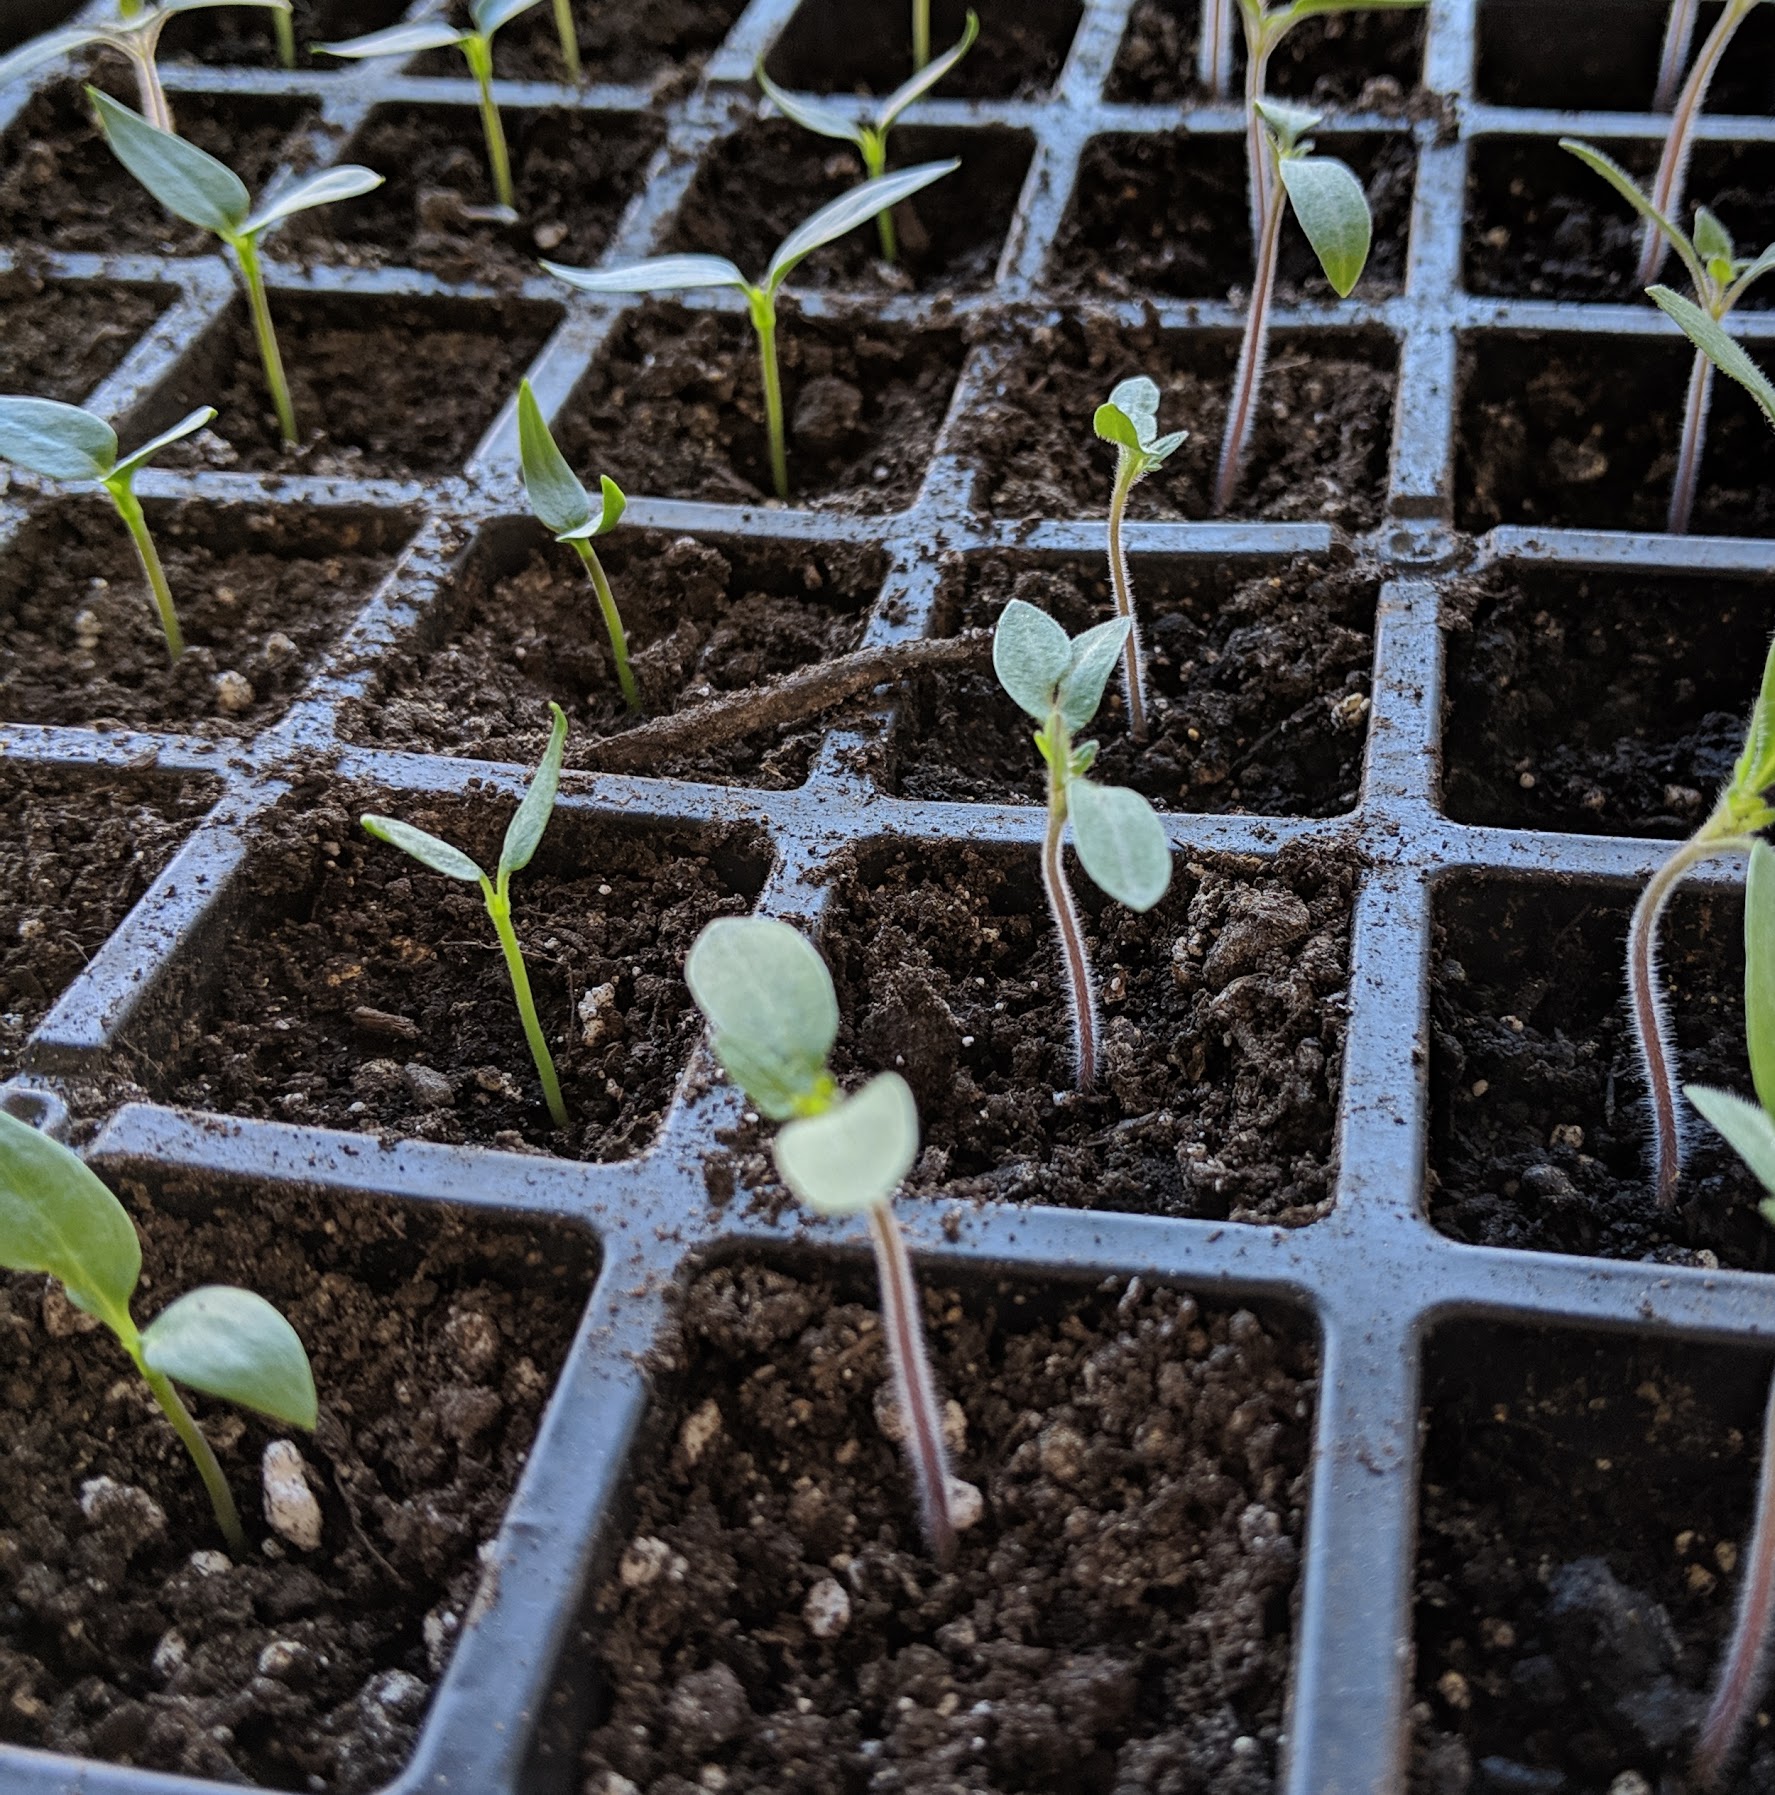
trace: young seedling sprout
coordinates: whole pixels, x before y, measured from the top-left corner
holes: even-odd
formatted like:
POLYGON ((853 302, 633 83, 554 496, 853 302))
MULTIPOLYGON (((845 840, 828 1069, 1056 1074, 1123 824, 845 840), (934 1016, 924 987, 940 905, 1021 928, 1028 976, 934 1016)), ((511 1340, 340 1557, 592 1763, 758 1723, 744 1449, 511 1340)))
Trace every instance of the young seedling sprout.
POLYGON ((1142 913, 1162 899, 1171 877, 1170 847, 1158 817, 1144 797, 1127 788, 1099 784, 1085 777, 1099 750, 1096 741, 1075 744, 1072 737, 1092 721, 1132 625, 1129 619, 1117 617, 1071 638, 1051 616, 1024 601, 1012 599, 1000 616, 993 642, 994 669, 1006 692, 1040 725, 1033 739, 1047 767, 1047 822, 1041 858, 1044 887, 1059 940, 1072 1020, 1078 1089, 1089 1092, 1096 1080, 1098 1028, 1094 989, 1080 920, 1061 855, 1065 825, 1071 819, 1075 851, 1088 877, 1110 897, 1142 913))
MULTIPOLYGON (((1696 300, 1716 323, 1729 313, 1752 284, 1775 267, 1775 244, 1754 258, 1738 259, 1729 233, 1712 212, 1698 206, 1692 238, 1651 203, 1622 168, 1601 151, 1574 139, 1561 139, 1561 145, 1603 177, 1676 252, 1693 282, 1696 300)), ((1680 456, 1669 507, 1667 528, 1674 534, 1689 530, 1704 451, 1714 372, 1706 353, 1696 350, 1686 401, 1680 456)))
POLYGON ((117 159, 169 213, 216 235, 233 254, 246 288, 251 320, 267 384, 285 443, 299 441, 295 415, 271 314, 259 252, 259 238, 268 228, 297 213, 361 195, 382 184, 383 176, 359 165, 340 165, 300 181, 254 211, 248 189, 226 165, 190 143, 157 127, 95 88, 87 88, 101 127, 117 159))
POLYGON ((806 256, 916 193, 960 166, 958 158, 919 165, 864 182, 816 212, 780 243, 759 283, 750 282, 736 265, 722 257, 697 254, 668 255, 603 270, 577 268, 546 261, 541 264, 553 275, 582 290, 604 293, 664 293, 694 289, 732 287, 744 293, 759 347, 773 487, 779 499, 788 499, 789 490, 782 396, 776 346, 777 296, 788 277, 806 256))
POLYGON ((61 402, 26 396, 0 396, 0 459, 57 482, 98 482, 107 493, 130 535, 152 595, 170 658, 176 661, 185 647, 168 580, 133 485, 136 476, 160 450, 204 427, 217 415, 213 407, 200 408, 126 457, 119 458, 119 442, 110 425, 92 413, 61 402))
POLYGON ((711 1026, 713 1050, 727 1073, 763 1115, 784 1124, 772 1142, 775 1166, 794 1195, 820 1215, 866 1215, 878 1273, 886 1343, 927 1539, 938 1562, 948 1564, 955 1548, 952 1488, 938 1397, 924 1339, 916 1279, 890 1201, 918 1153, 918 1116, 912 1093, 898 1073, 881 1072, 849 1096, 840 1090, 827 1064, 840 1022, 832 982, 819 953, 794 929, 781 921, 755 918, 720 918, 705 927, 686 959, 686 983, 711 1026))
MULTIPOLYGON (((888 135, 903 110, 929 92, 963 57, 978 37, 978 15, 970 8, 962 37, 936 61, 922 64, 917 72, 876 106, 870 117, 860 122, 848 110, 830 104, 796 97, 769 79, 761 56, 755 66, 755 80, 766 95, 787 118, 819 136, 852 143, 859 151, 867 178, 878 178, 886 172, 888 135)), ((875 217, 883 260, 891 264, 897 260, 896 236, 890 211, 884 208, 875 217)))
POLYGON ((1340 298, 1348 298, 1365 267, 1372 237, 1372 219, 1362 186, 1348 166, 1335 158, 1313 154, 1313 143, 1306 135, 1319 121, 1318 114, 1274 101, 1258 101, 1254 109, 1263 129, 1265 156, 1263 220, 1248 311, 1215 486, 1215 510, 1226 512, 1235 494, 1255 417, 1266 357, 1282 222, 1290 203, 1328 280, 1340 298))
MULTIPOLYGON (((536 4, 539 0, 469 0, 470 28, 460 30, 439 19, 397 25, 356 38, 314 46, 319 52, 343 58, 370 59, 391 56, 405 57, 431 50, 459 48, 476 83, 485 144, 497 203, 507 218, 516 218, 515 196, 503 123, 492 92, 494 35, 501 27, 536 4)), ((577 39, 573 59, 577 63, 577 39)))
POLYGON ((1159 389, 1149 377, 1137 376, 1120 382, 1093 416, 1096 436, 1117 446, 1117 462, 1108 521, 1108 557, 1117 611, 1130 625, 1122 649, 1124 683, 1131 736, 1140 743, 1148 739, 1142 651, 1122 533, 1127 500, 1135 483, 1162 465, 1189 435, 1184 431, 1156 436, 1159 389))
POLYGON ((200 1286, 169 1304, 145 1329, 138 1329, 129 1309, 142 1269, 140 1244, 134 1225, 118 1200, 76 1154, 13 1116, 0 1111, 0 1266, 19 1273, 46 1273, 60 1284, 74 1307, 97 1318, 115 1336, 196 1465, 223 1534, 236 1557, 249 1549, 238 1509, 214 1452, 174 1386, 179 1383, 307 1431, 316 1426, 318 1398, 305 1348, 288 1321, 264 1297, 235 1286, 200 1286))
POLYGON ((624 626, 605 573, 591 540, 614 529, 626 509, 626 498, 609 476, 601 476, 601 504, 595 512, 586 490, 566 462, 554 440, 527 379, 520 384, 518 414, 523 479, 532 513, 555 535, 555 541, 570 544, 583 561, 594 588, 608 634, 621 691, 630 710, 638 715, 642 708, 638 687, 630 664, 624 626))
POLYGON ((432 834, 392 817, 366 813, 360 820, 365 830, 376 838, 398 848, 431 871, 460 882, 479 885, 502 950, 527 1041, 554 1125, 564 1131, 570 1124, 556 1071, 535 1007, 525 961, 511 921, 510 875, 527 867, 538 848, 556 802, 567 732, 567 719, 558 705, 551 702, 552 724, 549 742, 529 787, 507 829, 495 875, 491 878, 466 854, 432 834))

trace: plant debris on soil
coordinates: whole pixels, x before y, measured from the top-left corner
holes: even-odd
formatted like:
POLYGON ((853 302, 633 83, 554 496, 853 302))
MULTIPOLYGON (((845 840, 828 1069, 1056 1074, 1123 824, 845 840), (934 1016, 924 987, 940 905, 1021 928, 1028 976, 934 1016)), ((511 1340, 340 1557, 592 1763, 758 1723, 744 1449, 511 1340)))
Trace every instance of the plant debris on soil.
POLYGON ((25 393, 66 403, 80 403, 117 367, 165 307, 166 296, 147 288, 48 283, 20 267, 0 277, 0 392, 25 393))
POLYGON ((1050 1297, 1009 1286, 925 1292, 925 1311, 959 1476, 978 1480, 986 1511, 946 1573, 924 1551, 899 1451, 883 1430, 894 1424, 875 1308, 826 1281, 740 1265, 709 1272, 688 1291, 678 1343, 663 1358, 679 1389, 631 1499, 629 1543, 597 1599, 585 1643, 608 1689, 608 1711, 586 1746, 584 1795, 630 1786, 651 1795, 718 1786, 736 1795, 784 1790, 839 1795, 867 1785, 915 1790, 1184 1789, 1259 1795, 1275 1785, 1317 1368, 1313 1350, 1291 1331, 1165 1290, 1050 1297))

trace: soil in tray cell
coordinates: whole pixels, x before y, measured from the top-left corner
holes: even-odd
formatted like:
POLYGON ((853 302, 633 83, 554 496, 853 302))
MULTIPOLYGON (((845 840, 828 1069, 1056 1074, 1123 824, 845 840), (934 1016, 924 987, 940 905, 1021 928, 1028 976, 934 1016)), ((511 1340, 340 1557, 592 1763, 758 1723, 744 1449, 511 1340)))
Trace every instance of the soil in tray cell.
MULTIPOLYGON (((1132 785, 1163 809, 1329 816, 1355 808, 1365 739, 1376 585, 1368 574, 1350 567, 1305 561, 1281 567, 1266 562, 1136 557, 1130 567, 1146 656, 1151 741, 1139 748, 1129 739, 1119 674, 1086 734, 1103 744, 1096 769, 1110 783, 1132 785)), ((1031 743, 1029 722, 986 667, 915 680, 898 714, 891 750, 895 792, 913 799, 1045 803, 1045 770, 1031 743)), ((1037 605, 1075 633, 1113 614, 1114 604, 1104 560, 1013 554, 955 560, 946 569, 937 607, 940 632, 991 627, 1011 597, 1037 605)))
MULTIPOLYGON (((975 504, 997 516, 1106 516, 1113 477, 1113 455, 1092 436, 1092 416, 1119 380, 1144 372, 1161 386, 1160 429, 1189 428, 1189 438, 1162 468, 1133 489, 1130 517, 1204 518, 1208 509, 1239 348, 1234 333, 1165 332, 1150 324, 1130 326, 1088 309, 1032 328, 1026 321, 1002 330, 1004 364, 975 409, 959 421, 959 443, 976 469, 975 504)), ((1275 334, 1254 432, 1231 516, 1323 521, 1365 529, 1379 520, 1391 433, 1395 356, 1392 340, 1374 333, 1275 334)))
MULTIPOLYGON (((1429 1348, 1415 1596, 1416 1657, 1410 1795, 1513 1791, 1603 1795, 1609 1790, 1691 1789, 1687 1770, 1742 1581, 1769 1373, 1767 1357, 1719 1347, 1463 1325, 1440 1330, 1429 1348)), ((1775 1747, 1755 1722, 1749 1745, 1721 1786, 1741 1795, 1775 1788, 1775 1747)))
POLYGON ((1276 1782, 1318 1363, 1292 1325, 1134 1285, 1084 1297, 1005 1285, 926 1291, 925 1314, 958 1474, 980 1490, 984 1511, 946 1573, 924 1551, 903 1458, 883 1429, 895 1425, 873 1289, 739 1265, 710 1272, 690 1288, 670 1370, 681 1378, 631 1498, 632 1530, 618 1568, 594 1598, 584 1641, 606 1691, 604 1716, 585 1748, 583 1795, 721 1787, 732 1795, 878 1788, 979 1791, 1169 1789, 1264 1795, 1276 1782))
MULTIPOLYGON (((893 169, 957 156, 963 166, 893 211, 899 259, 892 266, 882 261, 875 226, 857 230, 797 265, 796 286, 979 287, 991 285, 1033 151, 1029 134, 1000 130, 933 130, 904 126, 891 135, 893 169)), ((852 147, 812 135, 785 119, 752 122, 721 141, 703 161, 664 246, 665 250, 722 254, 753 275, 763 272, 776 248, 812 212, 865 178, 861 157, 852 147)))
MULTIPOLYGON (((272 16, 264 9, 235 7, 202 12, 170 22, 162 37, 161 60, 190 60, 213 65, 279 66, 272 16)), ((313 44, 364 34, 399 23, 407 8, 403 0, 293 0, 293 24, 298 68, 340 70, 351 66, 340 59, 310 52, 313 44)))
POLYGON ((477 1551, 496 1534, 591 1282, 590 1249, 579 1235, 471 1221, 457 1212, 392 1203, 334 1204, 284 1188, 274 1197, 230 1189, 213 1212, 209 1193, 177 1186, 151 1195, 132 1181, 118 1187, 143 1239, 142 1321, 191 1287, 245 1279, 290 1318, 312 1359, 321 1408, 316 1434, 293 1436, 321 1512, 321 1547, 309 1552, 272 1535, 261 1519, 260 1458, 280 1430, 243 1410, 197 1398, 192 1403, 233 1489, 254 1550, 231 1563, 191 1463, 110 1338, 46 1292, 43 1277, 0 1279, 0 1320, 12 1345, 0 1409, 9 1449, 0 1461, 0 1562, 7 1567, 8 1601, 0 1610, 0 1653, 12 1697, 0 1712, 0 1739, 220 1783, 350 1795, 383 1787, 403 1767, 484 1575, 477 1551))
MULTIPOLYGON (((590 475, 609 474, 627 493, 754 505, 772 494, 756 334, 744 315, 649 302, 626 315, 554 426, 567 459, 590 475)), ((792 300, 779 306, 778 348, 783 382, 791 501, 854 511, 892 511, 912 502, 929 459, 960 368, 963 345, 957 332, 912 329, 854 318, 817 320, 799 315, 792 300)))
POLYGON ((361 829, 363 812, 392 814, 451 841, 492 869, 515 802, 483 800, 472 806, 319 784, 296 792, 271 819, 249 862, 246 915, 222 953, 229 976, 166 1023, 178 1036, 157 1079, 165 1096, 194 1107, 371 1133, 395 1132, 443 1142, 550 1148, 597 1160, 632 1156, 647 1147, 701 1029, 682 977, 684 954, 712 917, 746 912, 766 870, 757 842, 737 834, 689 837, 591 828, 557 812, 535 861, 512 881, 513 920, 572 1122, 568 1137, 553 1132, 497 940, 478 887, 443 879, 361 829))
MULTIPOLYGON (((707 56, 718 47, 744 8, 744 0, 574 0, 573 13, 585 79, 601 83, 655 82, 662 90, 689 87, 707 56)), ((503 80, 565 81, 567 77, 551 4, 543 3, 515 19, 495 36, 495 75, 503 80)), ((423 55, 411 67, 417 74, 464 78, 467 70, 459 51, 423 55)))
MULTIPOLYGON (((1154 291, 1185 298, 1224 299, 1234 290, 1248 291, 1254 275, 1243 136, 1178 133, 1159 136, 1108 136, 1092 139, 1083 152, 1078 188, 1061 229, 1055 256, 1056 275, 1066 284, 1115 296, 1154 291)), ((1371 299, 1399 292, 1403 279, 1417 153, 1409 136, 1321 137, 1321 147, 1347 162, 1364 185, 1374 217, 1374 246, 1354 298, 1371 299)), ((1334 294, 1292 212, 1284 225, 1277 289, 1283 303, 1330 300, 1334 294)))
POLYGON ((0 278, 0 391, 28 394, 78 404, 118 366, 165 307, 168 296, 148 288, 45 283, 20 270, 0 278))
POLYGON ((1775 594, 1758 582, 1600 573, 1518 562, 1498 567, 1453 596, 1444 621, 1450 627, 1444 798, 1449 814, 1464 822, 1609 835, 1687 836, 1702 822, 1742 746, 1756 675, 1775 614, 1775 594))
MULTIPOLYGON (((586 571, 571 548, 548 541, 537 526, 513 523, 491 527, 453 578, 445 616, 428 630, 425 646, 380 660, 377 689, 356 711, 347 734, 384 745, 533 765, 547 741, 549 700, 559 701, 571 721, 565 764, 582 764, 593 741, 629 725, 603 624, 586 571)), ((631 531, 599 544, 599 553, 622 613, 634 671, 649 714, 658 715, 831 658, 857 646, 886 563, 871 549, 631 531)), ((649 773, 778 788, 800 785, 830 719, 817 718, 650 765, 649 773)))
POLYGON ((16 0, 0 19, 0 52, 9 51, 41 33, 67 23, 80 8, 82 0, 16 0))
MULTIPOLYGON (((1681 1099, 1687 1150, 1675 1209, 1660 1208, 1650 1182, 1645 1087, 1625 1004, 1624 942, 1634 892, 1624 888, 1462 879, 1443 889, 1433 956, 1430 1215, 1443 1232, 1479 1244, 1671 1263, 1763 1268, 1775 1262, 1775 1235, 1756 1212, 1762 1189, 1730 1149, 1681 1099)), ((1660 973, 1677 1047, 1679 1080, 1750 1092, 1743 1019, 1742 905, 1735 893, 1679 891, 1661 930, 1660 973)))

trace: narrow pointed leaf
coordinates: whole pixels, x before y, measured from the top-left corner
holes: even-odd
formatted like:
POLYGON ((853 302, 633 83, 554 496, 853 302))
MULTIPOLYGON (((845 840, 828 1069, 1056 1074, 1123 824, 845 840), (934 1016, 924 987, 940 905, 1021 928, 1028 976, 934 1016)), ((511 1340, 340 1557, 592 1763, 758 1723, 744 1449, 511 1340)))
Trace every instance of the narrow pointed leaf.
POLYGON ((1727 1141, 1767 1190, 1775 1194, 1775 1120, 1759 1105, 1722 1089, 1697 1085, 1684 1086, 1689 1101, 1727 1141))
POLYGON ((560 452, 527 379, 520 383, 518 402, 518 420, 522 470, 528 502, 535 516, 558 538, 578 529, 592 519, 591 498, 560 452))
POLYGON ((1746 388, 1768 419, 1775 427, 1775 388, 1740 345, 1716 321, 1695 304, 1663 286, 1647 288, 1649 296, 1671 318, 1717 369, 1746 388))
POLYGON ((1729 304, 1734 304, 1748 288, 1775 268, 1775 245, 1771 245, 1755 258, 1742 265, 1737 271, 1730 290, 1729 304))
POLYGON ((876 1076, 857 1093, 839 1101, 819 1116, 791 1121, 776 1136, 772 1151, 779 1173, 798 1199, 826 1216, 851 1214, 889 1201, 918 1156, 919 1124, 915 1100, 904 1079, 892 1071, 876 1076))
POLYGON ((158 128, 91 85, 86 90, 98 114, 100 126, 119 161, 165 209, 187 222, 225 237, 238 231, 250 213, 251 201, 247 188, 226 165, 182 138, 158 128))
POLYGON ((45 33, 28 41, 5 56, 0 56, 0 89, 34 69, 56 58, 99 40, 99 32, 79 27, 70 27, 45 33))
POLYGON ((907 199, 960 166, 958 157, 943 161, 923 164, 868 180, 817 211, 782 242, 772 258, 763 285, 774 292, 804 257, 907 199))
POLYGON ((1132 624, 1130 619, 1119 617, 1091 627, 1070 643, 1068 667, 1059 684, 1058 699, 1062 717, 1069 731, 1076 732, 1088 725, 1099 707, 1105 687, 1120 658, 1132 624))
POLYGON ((540 263, 547 272, 584 291, 618 293, 652 293, 727 286, 748 290, 751 284, 736 266, 724 258, 709 255, 687 254, 651 258, 603 270, 572 267, 544 260, 540 263))
POLYGON ((1138 455, 1142 447, 1140 434, 1133 420, 1113 402, 1106 402, 1098 407, 1093 415, 1093 426, 1096 436, 1138 455))
POLYGON ((169 14, 226 7, 249 6, 288 13, 292 11, 290 0, 160 0, 158 11, 169 14))
POLYGON ((532 860, 554 809, 560 781, 568 724, 560 705, 550 701, 552 720, 550 737, 543 756, 525 796, 507 828, 498 868, 501 875, 524 869, 532 860))
POLYGON ((1137 911, 1147 911, 1163 897, 1171 877, 1171 848, 1155 811, 1143 796, 1127 788, 1080 780, 1068 787, 1068 803, 1076 850, 1087 875, 1109 896, 1137 911))
POLYGON ((383 185, 384 176, 362 165, 342 165, 327 170, 299 183, 268 203, 250 218, 242 229, 245 234, 256 234, 293 214, 363 195, 383 185))
POLYGON ((861 146, 862 129, 849 113, 818 101, 796 95, 782 88, 768 77, 761 57, 754 67, 754 79, 770 102, 790 120, 817 135, 861 146))
POLYGON ((1629 173, 1605 153, 1585 142, 1571 138, 1560 138, 1560 145, 1599 176, 1644 219, 1660 232, 1682 260, 1698 290, 1703 286, 1697 247, 1677 223, 1655 205, 1639 188, 1629 173))
POLYGON ((292 1325, 272 1304, 251 1291, 231 1286, 203 1286, 171 1303, 142 1333, 143 1358, 149 1367, 178 1383, 250 1409, 278 1421, 312 1431, 317 1421, 317 1395, 307 1354, 292 1325))
POLYGON ((397 25, 349 39, 322 43, 315 46, 317 50, 333 56, 352 59, 365 59, 414 54, 436 49, 461 46, 466 35, 440 20, 397 25))
POLYGON ((1071 657, 1071 644, 1064 629, 1046 613, 1024 601, 1013 598, 1006 606, 994 631, 993 666, 1001 684, 1017 704, 1039 722, 1045 724, 1054 705, 1056 690, 1067 672, 1071 657))
POLYGON ((55 480, 104 479, 115 468, 118 440, 108 423, 81 408, 56 401, 27 396, 0 396, 0 459, 55 480))
POLYGON ((1746 965, 1745 979, 1746 1038, 1754 1088, 1764 1109, 1775 1114, 1775 851, 1759 839, 1752 850, 1746 888, 1744 928, 1746 965))
POLYGON ((1181 444, 1188 439, 1188 430, 1180 430, 1155 439, 1146 446, 1145 454, 1149 464, 1155 467, 1170 457, 1181 444))
POLYGON ((430 870, 465 883, 479 883, 483 876, 478 864, 459 850, 425 831, 390 817, 366 814, 360 819, 363 827, 374 837, 403 851, 430 870))
POLYGON ((882 102, 876 113, 877 128, 885 133, 908 106, 931 91, 960 62, 977 39, 979 32, 979 20, 976 12, 971 8, 967 11, 963 34, 956 43, 906 80, 882 102))
POLYGON ((1283 157, 1279 171, 1296 215, 1331 284, 1340 297, 1348 297, 1360 277, 1367 260, 1372 234, 1372 220, 1363 187, 1350 168, 1333 157, 1283 157))
POLYGON ((130 478, 164 448, 193 434, 204 427, 218 415, 215 407, 205 406, 194 410, 172 427, 156 436, 117 463, 113 471, 113 477, 130 478))
POLYGON ((490 36, 521 13, 538 4, 538 0, 473 0, 469 11, 477 29, 482 36, 490 36))

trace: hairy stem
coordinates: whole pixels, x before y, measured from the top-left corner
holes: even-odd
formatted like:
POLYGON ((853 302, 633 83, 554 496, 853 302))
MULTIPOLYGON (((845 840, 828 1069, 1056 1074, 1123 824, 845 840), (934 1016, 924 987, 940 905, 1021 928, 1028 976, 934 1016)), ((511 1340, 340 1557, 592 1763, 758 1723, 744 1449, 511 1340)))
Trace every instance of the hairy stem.
POLYGON ((215 1454, 171 1382, 164 1375, 149 1368, 138 1358, 138 1363, 149 1388, 195 1464, 210 1499, 221 1530, 231 1552, 239 1559, 247 1555, 248 1544, 237 1505, 215 1454))
POLYGON ((1253 244, 1261 244, 1265 234, 1267 214, 1272 199, 1269 162, 1263 125, 1256 104, 1263 99, 1270 50, 1260 48, 1248 31, 1245 95, 1248 190, 1253 244))
POLYGON ((1067 812, 1065 789, 1066 770, 1072 743, 1057 709, 1050 716, 1047 733, 1049 762, 1047 823, 1041 862, 1044 888, 1060 943, 1073 1025, 1077 1087, 1087 1093, 1095 1085, 1097 1057, 1095 996, 1081 922, 1062 861, 1062 841, 1067 812))
POLYGON ((1709 410, 1715 369, 1705 354, 1697 352, 1691 374, 1686 404, 1680 454, 1668 512, 1667 529, 1671 534, 1684 534, 1689 530, 1705 446, 1709 410))
POLYGON ((1199 81, 1212 98, 1226 98, 1230 84, 1232 56, 1233 0, 1205 0, 1201 16, 1197 58, 1199 81))
POLYGON ((572 0, 554 0, 553 12, 556 30, 569 79, 577 85, 581 80, 583 73, 579 42, 572 11, 572 0))
POLYGON ((1123 647, 1123 678, 1131 736, 1136 742, 1145 743, 1148 739, 1143 673, 1143 660, 1122 531, 1125 508, 1135 477, 1132 457, 1123 455, 1118 466, 1109 513, 1108 534, 1110 571, 1118 616, 1128 619, 1131 626, 1123 647))
POLYGON ((471 36, 461 46, 477 84, 479 109, 488 160, 497 203, 508 210, 515 211, 515 198, 506 139, 501 118, 492 90, 492 50, 489 40, 471 36))
POLYGON ((1654 110, 1669 111, 1676 98, 1691 45, 1698 7, 1698 0, 1671 0, 1653 103, 1654 110))
POLYGON ((149 585, 171 661, 176 662, 184 651, 185 644, 168 581, 139 500, 128 484, 107 484, 107 489, 131 537, 149 585))
POLYGON ((921 70, 930 62, 930 0, 912 0, 912 48, 914 72, 921 70))
POLYGON ((755 292, 751 297, 751 313, 758 338, 772 480, 777 497, 787 502, 789 491, 782 394, 776 346, 776 319, 774 296, 755 292))
POLYGON ((624 626, 606 575, 590 541, 578 538, 574 543, 587 569, 596 593, 610 641, 620 687, 631 712, 638 716, 642 710, 640 694, 630 663, 624 626))
POLYGON ((283 441, 293 445, 299 441, 296 419, 270 309, 257 247, 252 237, 244 235, 234 239, 232 243, 248 292, 250 315, 267 385, 276 412, 283 441))
POLYGON ((1280 191, 1266 197, 1254 280, 1215 486, 1214 510, 1223 514, 1233 502, 1254 421, 1264 367, 1284 205, 1280 191))
POLYGON ((278 57, 282 67, 293 70, 296 66, 297 54, 293 13, 278 10, 273 16, 278 57))
POLYGON ((127 40, 126 53, 134 67, 142 116, 150 124, 169 133, 175 132, 175 125, 158 71, 156 57, 156 46, 159 34, 156 30, 150 35, 144 35, 140 41, 127 40))
POLYGON ((544 1091, 545 1099, 555 1126, 564 1132, 569 1126, 568 1115, 552 1058, 537 1015, 523 955, 511 924, 509 898, 483 877, 483 888, 488 910, 498 935, 529 1048, 544 1091))

